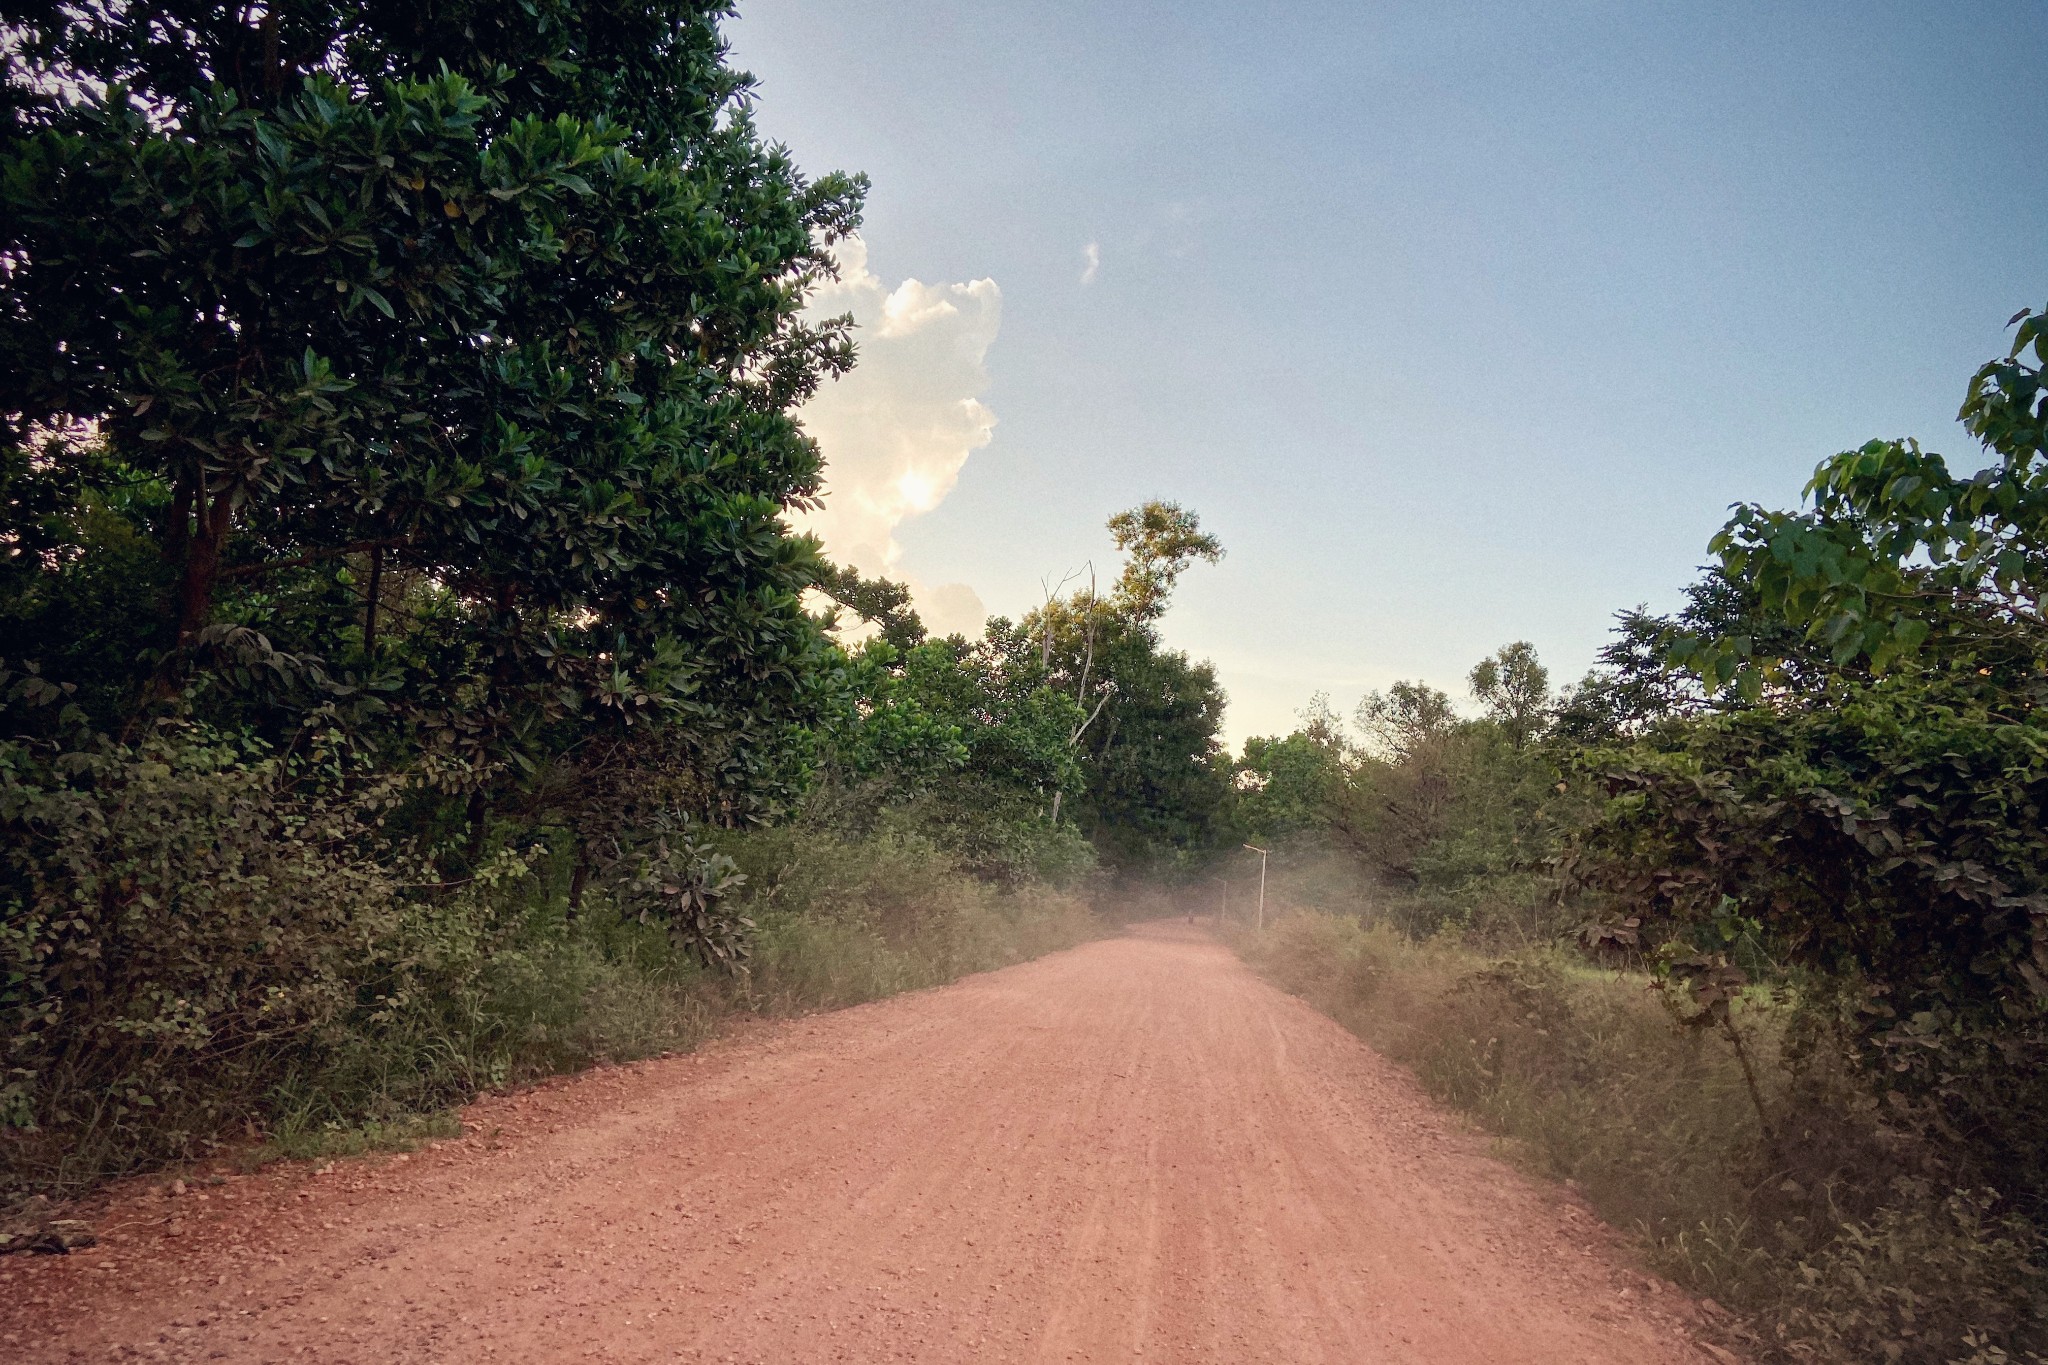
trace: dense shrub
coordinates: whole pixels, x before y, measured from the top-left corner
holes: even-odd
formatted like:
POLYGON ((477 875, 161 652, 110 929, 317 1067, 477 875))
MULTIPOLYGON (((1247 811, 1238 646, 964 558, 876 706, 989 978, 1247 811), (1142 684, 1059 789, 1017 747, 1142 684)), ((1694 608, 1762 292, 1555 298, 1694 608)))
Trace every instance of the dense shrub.
POLYGON ((1798 1263, 1789 1287, 1780 1332, 1789 1354, 1811 1360, 1996 1362, 2015 1341, 2045 1347, 2041 1318, 2048 1305, 2039 1265, 2040 1237, 2023 1217, 2000 1213, 1995 1190, 1955 1190, 1942 1198, 1922 1182, 1900 1180, 1887 1203, 1868 1221, 1843 1221, 1830 1241, 1798 1263))
POLYGON ((1022 960, 1088 938, 1095 922, 1081 898, 1034 884, 1007 888, 973 876, 904 817, 856 837, 798 826, 722 835, 725 852, 681 842, 689 866, 633 863, 619 879, 590 887, 580 914, 566 915, 566 857, 536 845, 451 884, 383 839, 378 818, 402 793, 378 784, 351 796, 298 787, 292 763, 250 742, 166 726, 131 744, 79 749, 23 741, 0 748, 0 1006, 6 1016, 4 1114, 0 1114, 0 1192, 77 1189, 120 1172, 201 1154, 252 1132, 283 1153, 345 1149, 363 1129, 404 1135, 424 1116, 492 1086, 694 1046, 735 1010, 790 1011, 855 1003, 1022 960), (666 886, 703 892, 731 934, 720 957, 677 920, 666 886))
POLYGON ((749 989, 767 1008, 826 1007, 860 1002, 1006 965, 1081 941, 1095 932, 1093 915, 1078 894, 1043 885, 1006 887, 969 875, 933 840, 899 822, 865 839, 851 840, 829 831, 792 827, 752 832, 729 842, 750 877, 745 905, 760 926, 749 989))
POLYGON ((165 728, 130 746, 108 743, 77 749, 21 741, 0 747, 0 1006, 6 1020, 6 1079, 0 1090, 13 1158, 62 1176, 72 1163, 118 1164, 180 1154, 246 1110, 267 1085, 282 1053, 313 1045, 350 1021, 382 1019, 403 1008, 426 970, 468 949, 476 933, 474 897, 407 901, 391 865, 370 855, 378 794, 340 802, 294 796, 283 763, 257 745, 192 729, 165 728))

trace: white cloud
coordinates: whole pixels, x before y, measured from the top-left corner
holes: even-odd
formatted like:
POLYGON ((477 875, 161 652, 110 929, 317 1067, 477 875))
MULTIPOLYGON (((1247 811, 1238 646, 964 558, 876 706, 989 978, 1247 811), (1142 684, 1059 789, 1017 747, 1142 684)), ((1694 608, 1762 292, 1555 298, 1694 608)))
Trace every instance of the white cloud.
POLYGON ((985 606, 973 588, 963 583, 946 583, 927 589, 914 587, 921 619, 930 631, 937 635, 962 634, 972 637, 980 635, 987 617, 985 606))
MULTIPOLYGON (((909 278, 892 289, 868 270, 865 242, 849 237, 837 249, 842 279, 817 291, 811 307, 819 315, 853 314, 860 359, 851 374, 824 387, 800 412, 805 428, 819 443, 827 462, 825 508, 797 519, 800 526, 819 534, 832 558, 866 573, 902 579, 895 530, 906 521, 937 506, 950 493, 970 454, 991 441, 996 416, 979 398, 989 384, 984 359, 1000 325, 1001 294, 994 280, 984 278, 965 283, 929 284, 909 278)), ((933 630, 979 632, 983 612, 973 589, 958 583, 926 589, 912 582, 919 610, 933 630)))
POLYGON ((1091 284, 1097 276, 1100 264, 1100 250, 1099 243, 1092 241, 1083 246, 1084 268, 1078 280, 1084 286, 1091 284))

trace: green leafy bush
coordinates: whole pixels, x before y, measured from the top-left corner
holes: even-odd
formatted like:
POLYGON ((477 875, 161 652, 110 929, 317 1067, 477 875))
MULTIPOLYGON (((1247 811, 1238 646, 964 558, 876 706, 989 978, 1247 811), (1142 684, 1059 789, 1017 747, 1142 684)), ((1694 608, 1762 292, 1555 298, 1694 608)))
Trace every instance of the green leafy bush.
POLYGON ((1586 758, 1613 796, 1601 819, 1580 838, 1566 867, 1574 882, 1640 921, 1640 938, 1691 935, 1729 907, 1754 924, 1763 947, 1801 976, 1800 1003, 1839 1037, 1871 1091, 1884 1097, 1883 1121, 1919 1146, 1932 1175, 1962 1188, 1995 1183, 2019 1210, 2034 1218, 2048 1211, 2048 1027, 2047 844, 2039 833, 2048 806, 2048 722, 1974 673, 1963 678, 1897 677, 1839 685, 1826 706, 1751 709, 1699 722, 1660 746, 1586 758))
POLYGON ((1995 1191, 1958 1189, 1941 1198, 1922 1182, 1901 1179, 1891 1200, 1871 1220, 1840 1223, 1834 1239, 1796 1265, 1795 1293, 1789 1295, 1779 1335, 1793 1357, 1825 1361, 1944 1362, 1988 1360, 2001 1343, 2029 1342, 2035 1348, 2048 1347, 2043 1331, 2048 1292, 2039 1264, 2040 1234, 2020 1216, 2000 1213, 1995 1191))
POLYGON ((743 963, 748 954, 747 933, 754 927, 751 921, 731 910, 730 898, 746 879, 732 859, 708 845, 665 833, 653 837, 612 891, 622 911, 642 923, 662 925, 677 942, 707 967, 733 969, 743 963))
POLYGON ((370 1127, 395 1133, 480 1091, 555 1072, 693 1047, 736 1010, 791 1011, 855 1003, 1024 960, 1092 936, 1096 921, 1079 896, 1035 886, 1004 887, 973 876, 904 821, 864 838, 793 827, 722 835, 725 848, 677 843, 591 898, 580 916, 565 917, 558 872, 542 849, 501 857, 453 886, 382 841, 376 820, 397 793, 378 786, 351 798, 297 791, 289 763, 252 742, 165 726, 134 745, 78 750, 21 741, 0 748, 0 972, 0 1005, 8 1022, 0 1190, 76 1189, 120 1172, 205 1153, 229 1136, 260 1131, 278 1153, 345 1149, 370 1127), (676 929, 669 886, 700 891, 727 951, 703 953, 694 928, 676 929))
POLYGON ((298 796, 283 762, 255 742, 184 727, 164 727, 130 745, 16 741, 0 747, 0 1008, 6 1020, 4 1111, 12 1159, 34 1166, 103 1161, 86 1149, 118 1150, 131 1162, 181 1154, 249 1107, 265 1088, 280 1052, 308 1048, 350 1020, 381 1020, 404 1008, 425 972, 468 951, 477 931, 475 898, 406 899, 393 863, 373 856, 380 788, 346 800, 298 796))
POLYGON ((1004 886, 970 875, 934 841, 897 824, 864 839, 798 826, 750 832, 728 843, 750 878, 745 906, 760 926, 748 987, 758 1001, 771 1008, 806 1008, 852 1004, 1002 966, 1081 942, 1097 933, 1095 919, 1080 896, 1046 886, 1004 886))

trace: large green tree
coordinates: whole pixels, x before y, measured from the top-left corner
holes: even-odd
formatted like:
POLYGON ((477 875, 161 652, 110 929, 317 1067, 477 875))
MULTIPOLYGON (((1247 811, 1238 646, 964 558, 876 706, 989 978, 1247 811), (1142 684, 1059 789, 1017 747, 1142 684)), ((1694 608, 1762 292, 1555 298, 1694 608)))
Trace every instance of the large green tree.
MULTIPOLYGON (((1837 668, 1882 673, 1899 666, 1990 670, 1987 676, 2014 677, 2029 672, 2048 644, 2042 597, 2048 571, 2048 316, 2025 309, 2011 319, 2016 333, 2007 355, 1985 363, 1973 378, 1958 416, 1991 460, 1968 477, 1951 471, 1946 460, 1911 440, 1877 440, 1821 463, 1807 487, 1809 506, 1792 512, 1742 505, 1713 544, 1726 574, 1751 592, 1766 614, 1790 627, 1837 668)), ((1731 682, 1748 698, 1788 682, 1785 663, 1803 656, 1736 630, 1678 634, 1675 653, 1715 686, 1731 682)))
POLYGON ((1353 763, 1352 748, 1344 732, 1343 720, 1330 706, 1326 694, 1317 694, 1301 715, 1302 725, 1284 737, 1247 737, 1233 775, 1232 819, 1237 831, 1261 843, 1326 827, 1340 798, 1353 763))
POLYGON ((1532 645, 1525 641, 1511 643, 1474 666, 1468 676, 1472 693, 1485 709, 1488 718, 1517 750, 1539 737, 1550 721, 1551 698, 1548 670, 1539 662, 1532 645))
POLYGON ((1180 575, 1194 562, 1215 562, 1223 556, 1220 542, 1201 530, 1197 514, 1172 503, 1152 501, 1111 518, 1108 526, 1125 563, 1107 593, 1091 586, 1045 604, 1016 626, 1020 663, 1035 644, 1037 673, 1046 685, 1075 699, 1078 716, 1068 740, 1082 767, 1083 788, 1074 816, 1106 858, 1125 865, 1163 864, 1215 842, 1228 799, 1231 765, 1219 741, 1225 699, 1211 666, 1165 647, 1158 628, 1180 575))
POLYGON ((2048 478, 2041 365, 2048 348, 2040 317, 2023 313, 2011 353, 1978 371, 1961 412, 1992 461, 1967 479, 1911 441, 1878 441, 1820 464, 1802 510, 1741 507, 1717 541, 1718 572, 1740 610, 1685 615, 1663 637, 1665 659, 1695 670, 1718 703, 1685 723, 1651 727, 1633 747, 1589 759, 1611 800, 1567 862, 1578 881, 1612 895, 1618 924, 1668 945, 1702 990, 1722 990, 1730 972, 1707 925, 1742 925, 1803 976, 1801 1002, 1826 1020, 1887 1101, 1887 1119, 1956 1166, 1945 1176, 1995 1185, 2037 1217, 2048 1207, 2043 1061, 2048 1058, 2048 698, 2048 638, 2038 608, 2048 576, 2048 478))
POLYGON ((128 671, 101 688, 117 725, 187 689, 279 674, 272 645, 342 692, 383 696, 390 742, 425 747, 451 784, 480 796, 585 746, 587 728, 661 722, 680 735, 734 734, 798 703, 819 636, 797 599, 820 568, 781 517, 816 497, 821 461, 791 411, 852 358, 846 322, 802 319, 808 288, 832 269, 825 247, 856 224, 862 185, 842 175, 810 181, 752 126, 746 77, 726 65, 719 4, 624 0, 339 5, 289 0, 259 8, 174 4, 13 5, 0 190, 0 451, 10 563, 0 652, 128 671), (118 545, 146 546, 162 569, 128 603, 143 660, 81 648, 74 578, 118 545))

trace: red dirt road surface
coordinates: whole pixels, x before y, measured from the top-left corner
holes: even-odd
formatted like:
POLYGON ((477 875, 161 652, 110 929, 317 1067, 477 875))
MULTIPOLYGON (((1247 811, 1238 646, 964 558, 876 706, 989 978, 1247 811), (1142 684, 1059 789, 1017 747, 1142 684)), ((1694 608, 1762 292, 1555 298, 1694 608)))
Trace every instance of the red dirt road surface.
POLYGON ((102 1211, 104 1244, 68 1257, 0 1260, 0 1358, 27 1362, 124 1359, 383 1362, 1370 1362, 1654 1365, 1730 1358, 1694 1344, 1686 1299, 1625 1266, 1613 1238, 1567 1195, 1520 1177, 1425 1098, 1408 1077, 1309 1007, 1267 986, 1199 930, 1163 922, 1017 967, 870 1006, 759 1028, 695 1055, 612 1069, 470 1106, 465 1135, 412 1155, 289 1168, 171 1194, 158 1184, 131 1186, 102 1211))

